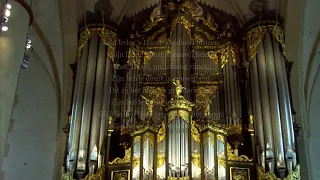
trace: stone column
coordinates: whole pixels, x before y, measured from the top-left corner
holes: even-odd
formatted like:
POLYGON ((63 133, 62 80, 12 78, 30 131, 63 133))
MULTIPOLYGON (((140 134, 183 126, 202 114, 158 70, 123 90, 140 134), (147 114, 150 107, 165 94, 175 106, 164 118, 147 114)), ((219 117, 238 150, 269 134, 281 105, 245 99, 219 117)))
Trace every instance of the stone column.
POLYGON ((26 43, 28 28, 31 23, 32 15, 31 9, 29 7, 25 2, 21 1, 16 1, 10 0, 7 2, 11 5, 9 21, 5 23, 9 30, 0 32, 0 164, 2 164, 4 156, 6 142, 8 130, 10 122, 16 89, 18 81, 20 69, 24 55, 26 43))

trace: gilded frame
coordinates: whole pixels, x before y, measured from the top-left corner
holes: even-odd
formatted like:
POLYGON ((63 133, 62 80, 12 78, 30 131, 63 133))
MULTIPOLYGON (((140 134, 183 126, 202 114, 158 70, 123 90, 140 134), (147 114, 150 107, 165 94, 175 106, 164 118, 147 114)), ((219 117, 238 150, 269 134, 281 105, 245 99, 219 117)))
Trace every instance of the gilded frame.
MULTIPOLYGON (((248 179, 239 179, 240 180, 250 180, 250 174, 251 176, 250 172, 250 168, 246 168, 236 167, 230 167, 230 180, 233 180, 233 176, 232 171, 233 169, 238 170, 246 170, 247 171, 248 179)), ((234 178, 237 180, 238 180, 238 179, 234 178)))
POLYGON ((128 179, 126 180, 130 180, 131 177, 130 170, 121 170, 117 171, 112 171, 111 174, 111 180, 122 180, 120 179, 114 179, 115 177, 113 176, 117 173, 120 173, 127 172, 127 175, 128 179))

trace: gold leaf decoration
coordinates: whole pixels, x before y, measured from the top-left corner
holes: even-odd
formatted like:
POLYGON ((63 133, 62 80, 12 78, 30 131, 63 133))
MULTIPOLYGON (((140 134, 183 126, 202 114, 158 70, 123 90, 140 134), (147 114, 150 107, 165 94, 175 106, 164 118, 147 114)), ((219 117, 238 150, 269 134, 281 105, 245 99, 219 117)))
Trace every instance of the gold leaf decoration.
POLYGON ((166 131, 166 125, 165 121, 163 121, 161 126, 159 130, 158 129, 157 141, 158 143, 162 141, 163 141, 164 137, 165 139, 166 131))
POLYGON ((210 138, 210 142, 213 147, 215 147, 215 145, 214 134, 208 131, 204 133, 203 136, 203 145, 204 147, 207 143, 209 137, 210 138))
POLYGON ((147 132, 149 133, 144 134, 143 137, 143 146, 144 148, 147 142, 148 139, 150 143, 153 148, 156 146, 154 146, 155 140, 155 135, 151 133, 147 132))
POLYGON ((143 88, 143 92, 147 94, 150 98, 150 99, 154 101, 155 105, 157 105, 162 108, 165 106, 166 94, 165 88, 163 87, 161 87, 147 86, 143 88))
POLYGON ((190 122, 192 123, 191 130, 191 135, 193 139, 197 142, 200 142, 200 135, 199 131, 196 126, 196 123, 193 121, 190 122))
POLYGON ((192 163, 197 167, 201 168, 201 163, 200 154, 198 153, 192 153, 192 163))
POLYGON ((116 158, 111 162, 108 163, 111 164, 123 164, 130 163, 131 161, 131 148, 130 148, 126 150, 125 155, 122 159, 118 157, 116 158))
POLYGON ((254 28, 247 33, 247 43, 249 59, 250 61, 256 56, 258 47, 261 41, 264 37, 265 34, 267 30, 267 27, 265 26, 259 26, 255 28, 254 28))
POLYGON ((102 167, 98 169, 96 173, 92 173, 92 174, 90 173, 86 176, 84 180, 104 180, 105 174, 106 169, 105 168, 103 165, 102 167))
POLYGON ((132 64, 138 69, 140 68, 141 60, 141 51, 136 47, 137 46, 131 45, 129 49, 128 55, 128 59, 127 63, 130 65, 132 64))
POLYGON ((64 167, 62 167, 62 174, 61 179, 64 180, 74 180, 73 177, 70 172, 64 170, 64 167))
POLYGON ((155 53, 151 51, 144 51, 144 64, 147 64, 148 63, 151 58, 152 60, 152 56, 153 57, 155 53))
POLYGON ((280 43, 282 47, 282 51, 285 58, 287 58, 286 49, 285 45, 284 36, 285 36, 282 28, 277 25, 269 25, 268 27, 270 32, 272 33, 274 38, 280 43))
POLYGON ((231 146, 228 142, 227 145, 227 152, 228 160, 233 161, 241 161, 248 162, 252 162, 253 160, 244 155, 237 156, 233 151, 231 146))
POLYGON ((165 154, 159 153, 158 151, 157 160, 157 168, 160 168, 162 165, 163 167, 163 165, 165 162, 165 154))
POLYGON ((207 105, 208 101, 211 97, 213 97, 216 92, 218 88, 219 87, 214 85, 212 86, 200 86, 196 88, 196 94, 195 96, 196 100, 196 104, 198 108, 202 108, 205 109, 207 105))
POLYGON ((249 169, 237 169, 233 168, 235 169, 231 169, 231 180, 249 180, 250 178, 249 169))

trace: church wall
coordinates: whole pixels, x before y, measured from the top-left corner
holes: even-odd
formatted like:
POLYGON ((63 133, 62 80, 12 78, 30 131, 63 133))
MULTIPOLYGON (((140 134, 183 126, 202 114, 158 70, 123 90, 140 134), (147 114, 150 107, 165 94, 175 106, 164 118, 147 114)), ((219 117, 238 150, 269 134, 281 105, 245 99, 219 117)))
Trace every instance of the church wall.
POLYGON ((318 124, 319 110, 314 110, 320 106, 319 97, 316 92, 320 92, 319 87, 319 64, 320 55, 319 51, 320 33, 320 25, 317 19, 320 15, 320 10, 317 8, 320 2, 316 0, 301 1, 301 0, 288 1, 286 32, 286 41, 289 61, 294 61, 291 76, 291 83, 293 107, 297 113, 297 122, 301 127, 299 135, 297 139, 301 166, 301 171, 303 179, 319 179, 320 175, 318 172, 319 162, 320 158, 316 153, 319 148, 320 144, 316 139, 320 137, 320 132, 316 128, 318 124))
POLYGON ((12 120, 10 126, 7 142, 7 152, 2 165, 3 175, 3 180, 15 180, 26 179, 35 180, 46 179, 50 180, 53 176, 54 170, 56 148, 57 144, 56 141, 58 121, 58 110, 56 94, 52 79, 50 74, 46 67, 44 62, 38 57, 36 52, 32 52, 30 57, 31 61, 28 69, 21 69, 16 95, 15 104, 13 108, 12 120))

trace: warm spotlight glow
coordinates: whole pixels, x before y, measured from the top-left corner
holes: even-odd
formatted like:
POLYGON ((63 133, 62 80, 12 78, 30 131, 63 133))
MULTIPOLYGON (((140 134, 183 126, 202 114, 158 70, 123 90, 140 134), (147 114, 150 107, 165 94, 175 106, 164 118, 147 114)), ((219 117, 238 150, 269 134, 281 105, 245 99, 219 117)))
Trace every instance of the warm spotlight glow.
POLYGON ((6 26, 2 26, 1 30, 2 28, 2 31, 7 31, 8 29, 8 27, 6 26))
POLYGON ((6 7, 7 9, 11 9, 11 5, 9 4, 7 4, 6 7))
POLYGON ((10 14, 10 10, 7 9, 5 12, 5 16, 8 17, 9 17, 11 13, 10 14))

